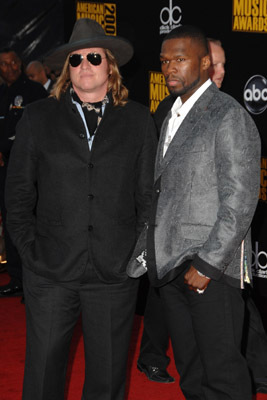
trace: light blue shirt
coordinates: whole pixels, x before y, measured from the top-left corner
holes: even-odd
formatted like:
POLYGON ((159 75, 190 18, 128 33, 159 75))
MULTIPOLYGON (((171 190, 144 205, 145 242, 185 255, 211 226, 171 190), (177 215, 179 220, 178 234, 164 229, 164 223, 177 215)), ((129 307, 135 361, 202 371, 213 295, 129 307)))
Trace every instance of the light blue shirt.
MULTIPOLYGON (((72 102, 75 104, 80 115, 84 124, 84 125, 86 132, 89 149, 90 150, 91 150, 93 142, 95 136, 94 134, 90 136, 90 134, 86 121, 82 107, 79 103, 72 98, 72 102)), ((104 114, 106 104, 103 104, 102 107, 102 117, 104 114)))

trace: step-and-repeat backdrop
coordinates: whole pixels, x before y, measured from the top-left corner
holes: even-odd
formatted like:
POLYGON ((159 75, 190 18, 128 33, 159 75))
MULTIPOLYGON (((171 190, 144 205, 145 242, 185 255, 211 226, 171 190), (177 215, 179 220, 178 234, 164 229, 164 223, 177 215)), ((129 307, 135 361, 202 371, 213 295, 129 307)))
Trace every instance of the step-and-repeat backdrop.
POLYGON ((193 24, 202 28, 208 36, 221 40, 226 54, 226 75, 221 89, 236 98, 250 113, 259 129, 262 141, 261 184, 258 207, 253 223, 253 265, 254 285, 257 296, 257 301, 262 313, 266 313, 266 327, 267 325, 267 265, 267 97, 267 58, 265 54, 267 45, 267 0, 207 0, 203 2, 191 0, 139 0, 131 1, 119 0, 105 3, 98 1, 93 2, 69 0, 32 0, 16 2, 6 0, 2 8, 0 39, 0 46, 13 46, 22 56, 26 63, 37 58, 42 59, 51 49, 68 40, 76 19, 86 17, 94 19, 102 25, 107 34, 124 36, 132 42, 135 52, 133 59, 121 69, 124 80, 130 91, 130 97, 148 106, 153 115, 159 103, 168 93, 163 77, 160 71, 159 56, 161 42, 164 35, 177 26, 185 24, 193 24))

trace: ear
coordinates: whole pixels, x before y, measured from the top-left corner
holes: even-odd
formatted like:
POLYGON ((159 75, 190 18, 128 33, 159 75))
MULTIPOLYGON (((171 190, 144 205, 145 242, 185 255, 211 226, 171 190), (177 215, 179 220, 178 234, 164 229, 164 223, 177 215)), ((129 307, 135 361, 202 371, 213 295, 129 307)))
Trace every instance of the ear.
POLYGON ((202 66, 203 70, 205 70, 209 69, 209 68, 211 64, 210 56, 208 55, 207 55, 203 57, 202 60, 202 66))

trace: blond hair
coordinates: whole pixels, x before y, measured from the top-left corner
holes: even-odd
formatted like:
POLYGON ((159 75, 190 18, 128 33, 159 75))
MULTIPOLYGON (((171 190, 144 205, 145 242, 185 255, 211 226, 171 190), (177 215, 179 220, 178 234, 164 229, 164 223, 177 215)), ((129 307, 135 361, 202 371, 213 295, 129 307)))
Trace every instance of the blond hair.
MULTIPOLYGON (((122 82, 122 78, 115 58, 109 49, 104 49, 105 53, 111 72, 108 79, 108 92, 111 92, 113 102, 115 106, 120 105, 122 106, 126 104, 128 99, 128 89, 124 86, 122 82)), ((55 84, 51 92, 50 96, 55 97, 58 101, 62 94, 66 92, 71 83, 69 69, 69 56, 68 56, 63 66, 62 71, 55 84)))

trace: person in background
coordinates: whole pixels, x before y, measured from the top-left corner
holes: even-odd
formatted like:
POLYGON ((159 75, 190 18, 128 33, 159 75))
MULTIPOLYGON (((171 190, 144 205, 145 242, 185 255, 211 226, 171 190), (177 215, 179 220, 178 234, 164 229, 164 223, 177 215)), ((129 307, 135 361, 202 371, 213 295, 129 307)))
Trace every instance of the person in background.
POLYGON ((213 38, 208 38, 209 48, 211 56, 211 65, 209 69, 210 78, 211 78, 218 88, 221 88, 224 79, 225 73, 225 62, 226 64, 225 52, 222 46, 222 45, 221 41, 213 38))
POLYGON ((5 48, 0 50, 0 75, 4 83, 0 87, 0 205, 4 234, 6 257, 7 262, 5 266, 10 277, 10 282, 6 285, 0 287, 0 297, 19 296, 23 294, 22 281, 22 272, 21 261, 17 251, 10 237, 6 224, 5 182, 10 152, 16 135, 16 125, 22 116, 25 106, 39 99, 47 97, 47 93, 43 87, 38 83, 30 81, 22 70, 22 61, 16 52, 10 48, 5 48))
POLYGON ((139 281, 127 277, 126 267, 137 239, 147 220, 151 199, 154 161, 157 142, 156 129, 148 108, 128 99, 128 91, 122 83, 119 67, 127 63, 131 59, 133 52, 132 45, 126 40, 117 36, 108 36, 96 21, 83 18, 76 21, 69 42, 59 48, 51 55, 55 62, 62 63, 62 72, 49 98, 27 107, 17 129, 17 134, 10 159, 6 188, 9 230, 22 259, 27 330, 25 370, 23 392, 23 400, 63 400, 69 349, 74 327, 81 312, 85 354, 85 376, 82 400, 124 400, 127 359, 139 281))
POLYGON ((187 400, 199 399, 212 400, 217 399, 250 400, 252 395, 251 379, 247 363, 242 353, 242 347, 245 306, 243 292, 252 281, 250 227, 258 199, 260 171, 260 139, 255 123, 243 107, 231 97, 219 90, 209 77, 210 58, 208 42, 203 32, 196 27, 184 25, 171 31, 163 40, 160 56, 162 71, 171 94, 161 102, 158 109, 167 116, 162 124, 156 161, 152 207, 147 231, 146 250, 146 265, 151 285, 158 288, 171 338, 177 370, 180 376, 180 386, 187 400))
POLYGON ((45 70, 46 74, 48 78, 55 82, 60 75, 61 73, 61 66, 54 66, 52 67, 46 63, 46 62, 45 58, 42 64, 45 70))
POLYGON ((29 63, 26 68, 26 74, 28 78, 34 81, 41 83, 47 91, 49 93, 50 93, 52 89, 55 82, 51 80, 51 79, 47 77, 45 69, 43 65, 40 61, 36 60, 34 60, 29 63))

